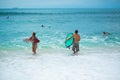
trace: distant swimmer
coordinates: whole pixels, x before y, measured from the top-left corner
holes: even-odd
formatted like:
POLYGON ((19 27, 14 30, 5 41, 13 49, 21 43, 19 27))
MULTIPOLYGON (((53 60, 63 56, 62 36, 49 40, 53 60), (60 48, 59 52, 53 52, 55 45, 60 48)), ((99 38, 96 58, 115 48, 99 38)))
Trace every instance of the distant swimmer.
POLYGON ((41 25, 41 27, 46 27, 43 25, 41 25))
POLYGON ((23 41, 32 42, 32 50, 35 55, 36 53, 37 43, 41 42, 40 41, 36 36, 36 34, 37 33, 33 32, 31 37, 27 39, 26 39, 23 41))
POLYGON ((106 35, 110 35, 110 33, 108 32, 103 32, 104 37, 106 35))

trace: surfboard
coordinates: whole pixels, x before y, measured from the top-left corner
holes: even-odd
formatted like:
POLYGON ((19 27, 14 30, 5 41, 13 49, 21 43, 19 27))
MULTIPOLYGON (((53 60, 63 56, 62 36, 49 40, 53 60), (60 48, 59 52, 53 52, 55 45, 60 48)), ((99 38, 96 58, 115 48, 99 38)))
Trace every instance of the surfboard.
POLYGON ((65 46, 68 48, 73 44, 74 38, 72 37, 73 35, 73 33, 68 33, 70 34, 67 34, 65 42, 65 46))

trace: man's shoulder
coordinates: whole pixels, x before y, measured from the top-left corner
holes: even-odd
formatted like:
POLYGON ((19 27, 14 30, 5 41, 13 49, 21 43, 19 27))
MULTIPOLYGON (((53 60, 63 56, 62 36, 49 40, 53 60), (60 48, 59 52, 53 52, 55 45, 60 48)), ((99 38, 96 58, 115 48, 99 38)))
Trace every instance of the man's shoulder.
POLYGON ((75 35, 79 35, 80 37, 80 34, 73 34, 73 37, 75 35))
POLYGON ((80 36, 80 34, 76 34, 79 36, 80 36))

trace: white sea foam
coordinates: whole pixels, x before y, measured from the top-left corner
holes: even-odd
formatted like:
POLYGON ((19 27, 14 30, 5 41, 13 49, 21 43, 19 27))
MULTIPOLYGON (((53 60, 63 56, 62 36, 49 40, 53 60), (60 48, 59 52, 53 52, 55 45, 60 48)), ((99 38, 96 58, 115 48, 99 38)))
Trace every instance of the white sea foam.
POLYGON ((100 50, 95 51, 89 50, 84 51, 84 49, 82 49, 79 53, 79 55, 73 56, 71 55, 71 51, 62 49, 63 50, 56 50, 52 51, 43 49, 45 50, 38 51, 37 55, 32 55, 31 51, 27 50, 28 51, 4 51, 0 52, 2 53, 0 60, 0 76, 1 74, 0 80, 119 80, 120 78, 119 73, 120 75, 120 69, 119 71, 120 63, 120 53, 114 53, 116 52, 110 53, 110 54, 104 51, 104 52, 100 50))

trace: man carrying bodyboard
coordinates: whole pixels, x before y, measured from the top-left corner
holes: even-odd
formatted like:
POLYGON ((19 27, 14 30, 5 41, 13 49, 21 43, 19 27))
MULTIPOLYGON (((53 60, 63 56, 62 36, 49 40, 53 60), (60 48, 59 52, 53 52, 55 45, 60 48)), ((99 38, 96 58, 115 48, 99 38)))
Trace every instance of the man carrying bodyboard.
POLYGON ((73 46, 72 45, 73 54, 75 54, 79 51, 79 47, 80 35, 78 34, 78 30, 75 30, 75 33, 71 35, 69 34, 66 39, 65 43, 66 47, 68 47, 69 48, 72 44, 73 46), (68 36, 69 36, 69 37, 68 38, 68 36))

